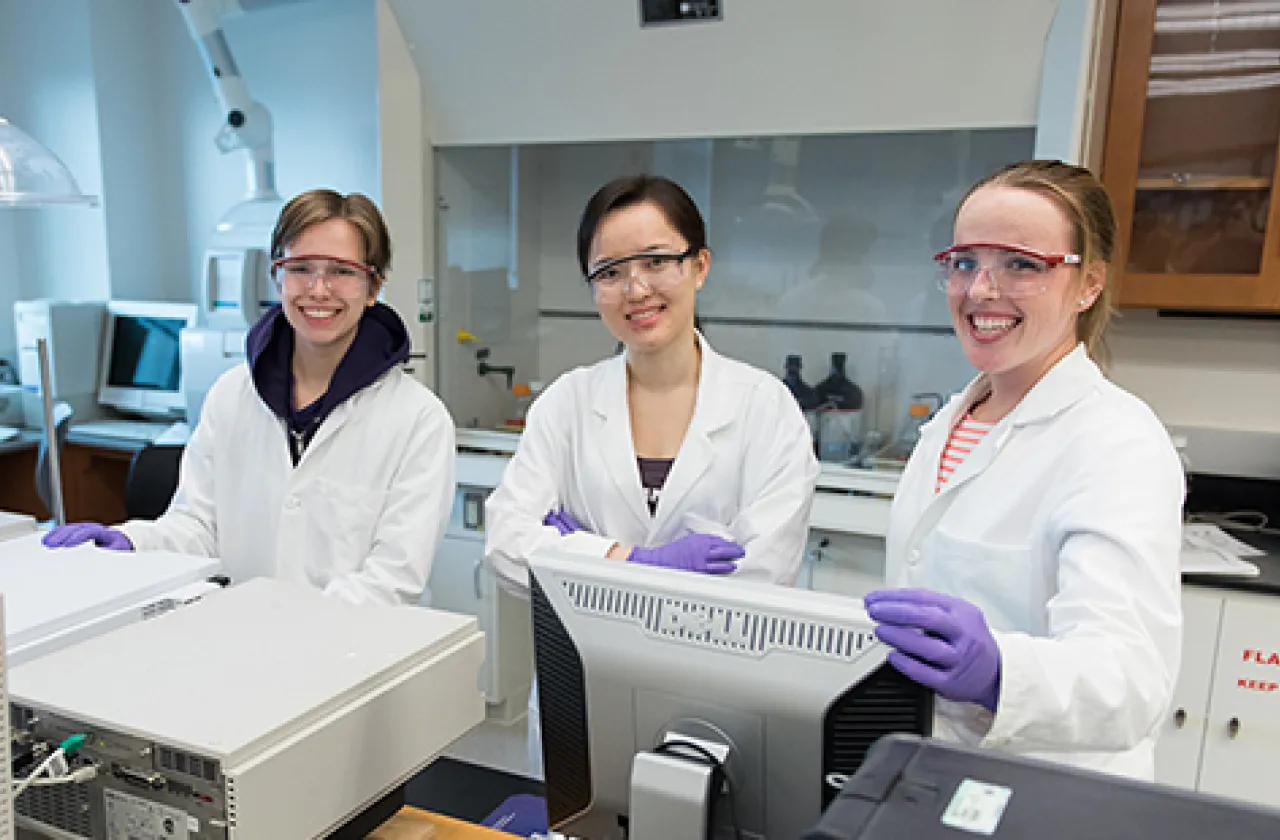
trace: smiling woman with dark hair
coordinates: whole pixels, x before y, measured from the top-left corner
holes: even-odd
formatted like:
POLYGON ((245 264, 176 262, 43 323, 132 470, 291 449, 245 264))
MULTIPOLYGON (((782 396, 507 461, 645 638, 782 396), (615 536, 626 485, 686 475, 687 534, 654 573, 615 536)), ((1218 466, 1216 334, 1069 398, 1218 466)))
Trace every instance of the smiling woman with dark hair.
POLYGON ((551 547, 600 557, 709 574, 731 574, 767 582, 793 584, 800 567, 817 472, 808 426, 786 387, 774 376, 715 353, 695 325, 695 301, 708 277, 711 262, 703 219, 692 199, 675 183, 662 177, 638 176, 610 181, 591 198, 581 218, 577 239, 578 261, 603 323, 625 348, 621 355, 561 376, 532 407, 520 446, 488 504, 486 554, 500 576, 517 591, 527 586, 527 557, 537 549, 551 547))

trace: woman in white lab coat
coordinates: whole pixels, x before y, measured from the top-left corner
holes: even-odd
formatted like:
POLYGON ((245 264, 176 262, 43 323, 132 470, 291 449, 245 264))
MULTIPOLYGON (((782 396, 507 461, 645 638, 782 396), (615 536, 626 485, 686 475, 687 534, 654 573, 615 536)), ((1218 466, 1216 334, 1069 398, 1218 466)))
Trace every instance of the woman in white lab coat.
POLYGON ((1179 552, 1184 479, 1171 439, 1147 405, 1108 381, 1097 365, 1113 300, 1108 275, 1115 225, 1106 191, 1088 171, 1058 162, 1037 161, 1011 165, 978 184, 958 207, 953 246, 936 257, 962 350, 981 374, 925 427, 895 495, 888 536, 887 590, 869 594, 865 602, 897 669, 938 693, 936 735, 1139 778, 1153 777, 1153 747, 1177 677, 1181 639, 1179 552))
POLYGON ((282 211, 272 238, 273 273, 282 299, 249 332, 246 363, 222 375, 210 391, 183 457, 179 487, 168 511, 155 522, 131 521, 115 529, 84 522, 55 529, 44 538, 47 545, 62 546, 88 542, 123 550, 168 550, 218 558, 233 581, 262 576, 296 581, 352 602, 417 603, 423 593, 454 495, 454 425, 445 407, 434 395, 400 368, 410 351, 407 330, 394 311, 376 301, 390 258, 390 241, 380 212, 366 197, 317 189, 294 198, 282 211))
POLYGON ((532 406, 518 450, 487 503, 486 554, 501 579, 518 591, 527 587, 527 558, 538 549, 555 548, 599 557, 784 584, 793 584, 801 562, 817 472, 808 426, 790 393, 777 377, 717 354, 695 326, 695 301, 711 267, 704 223, 693 201, 678 185, 662 177, 639 176, 615 180, 599 190, 586 206, 578 231, 578 260, 605 326, 625 347, 625 353, 562 375, 532 406))

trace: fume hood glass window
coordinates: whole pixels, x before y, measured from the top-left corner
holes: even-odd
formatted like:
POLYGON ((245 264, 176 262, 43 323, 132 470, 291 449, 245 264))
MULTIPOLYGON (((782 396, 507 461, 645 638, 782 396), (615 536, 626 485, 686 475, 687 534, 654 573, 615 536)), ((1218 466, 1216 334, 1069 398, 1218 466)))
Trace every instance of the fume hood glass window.
POLYGON ((697 305, 707 339, 719 352, 784 376, 788 357, 800 357, 800 378, 813 387, 830 375, 834 354, 845 354, 845 374, 864 395, 860 435, 876 431, 888 439, 902 423, 914 394, 957 391, 973 375, 952 334, 945 296, 937 289, 931 256, 950 244, 954 207, 975 181, 1007 163, 1032 156, 1034 129, 1023 129, 454 148, 437 149, 439 321, 438 388, 460 426, 492 429, 510 425, 526 404, 512 387, 552 381, 563 372, 616 353, 617 343, 604 328, 576 261, 576 229, 581 212, 594 190, 620 174, 651 173, 671 177, 693 196, 707 223, 713 265, 697 305))

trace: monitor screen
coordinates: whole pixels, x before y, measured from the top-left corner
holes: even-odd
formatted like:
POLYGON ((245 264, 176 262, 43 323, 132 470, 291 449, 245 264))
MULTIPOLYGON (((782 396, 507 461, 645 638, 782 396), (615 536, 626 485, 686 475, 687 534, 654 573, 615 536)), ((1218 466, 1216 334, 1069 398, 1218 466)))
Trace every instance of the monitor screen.
POLYGON ((178 392, 180 388, 180 332, 187 324, 187 319, 118 314, 113 314, 114 327, 109 359, 106 384, 111 387, 170 392, 178 392))

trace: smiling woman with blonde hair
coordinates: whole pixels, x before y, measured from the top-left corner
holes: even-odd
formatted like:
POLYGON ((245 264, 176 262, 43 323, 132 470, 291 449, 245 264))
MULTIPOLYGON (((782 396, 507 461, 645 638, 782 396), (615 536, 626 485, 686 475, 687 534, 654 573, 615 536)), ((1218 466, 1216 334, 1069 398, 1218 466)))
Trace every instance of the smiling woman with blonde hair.
POLYGON ((961 202, 954 221, 954 243, 934 258, 962 351, 980 375, 924 428, 894 497, 887 540, 887 588, 864 599, 882 641, 895 648, 890 663, 940 696, 935 735, 1124 775, 1152 779, 1156 735, 1178 675, 1182 628, 1179 559, 1184 478, 1171 439, 1151 409, 1109 381, 1100 368, 1114 287, 1108 273, 1116 225, 1105 189, 1088 170, 1054 160, 1014 164, 979 182, 961 202))

